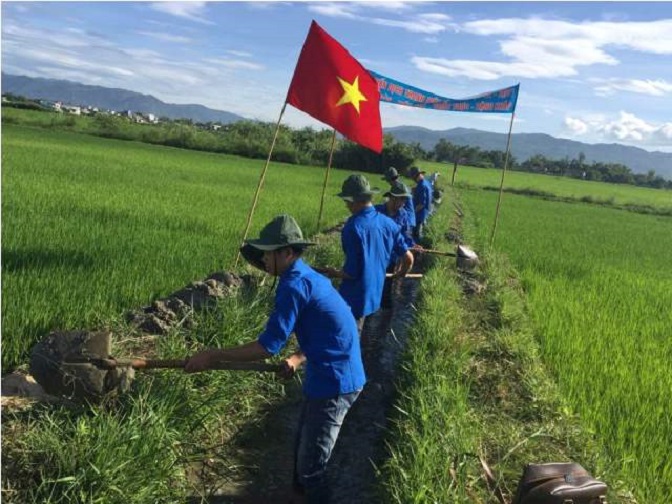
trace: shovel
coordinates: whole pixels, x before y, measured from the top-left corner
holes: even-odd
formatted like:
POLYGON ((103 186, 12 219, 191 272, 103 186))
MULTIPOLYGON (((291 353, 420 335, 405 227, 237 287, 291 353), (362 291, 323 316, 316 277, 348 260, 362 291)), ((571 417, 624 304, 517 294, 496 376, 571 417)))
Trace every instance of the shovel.
MULTIPOLYGON (((46 392, 52 395, 98 401, 108 396, 127 391, 135 375, 135 370, 184 368, 187 361, 180 359, 161 360, 141 359, 116 359, 110 356, 111 348, 111 333, 105 332, 72 331, 52 333, 34 347, 31 353, 30 373, 46 392)), ((257 362, 220 362, 212 369, 225 370, 247 370, 261 372, 277 372, 283 369, 281 365, 257 362)))
POLYGON ((478 263, 478 255, 470 248, 464 245, 459 245, 455 253, 451 252, 420 248, 414 249, 419 253, 423 253, 442 256, 455 257, 459 269, 473 269, 478 263))

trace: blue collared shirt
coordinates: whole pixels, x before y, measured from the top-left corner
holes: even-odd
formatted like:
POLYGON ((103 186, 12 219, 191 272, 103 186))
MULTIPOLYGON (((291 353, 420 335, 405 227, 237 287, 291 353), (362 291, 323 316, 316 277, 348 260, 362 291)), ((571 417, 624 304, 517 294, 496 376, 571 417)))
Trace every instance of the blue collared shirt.
POLYGON ((412 227, 416 227, 415 209, 414 204, 414 200, 412 196, 411 197, 407 199, 403 208, 407 213, 408 215, 409 222, 412 227))
POLYGON ((333 286, 332 282, 299 259, 280 276, 275 298, 275 308, 268 321, 265 330, 258 338, 258 343, 274 356, 284 347, 292 332, 295 333, 302 352, 306 355, 306 369, 303 387, 304 393, 309 399, 321 399, 349 393, 362 389, 366 381, 361 355, 357 325, 350 308, 333 286))
POLYGON ((418 182, 413 192, 414 205, 422 204, 423 208, 419 212, 415 212, 416 223, 421 224, 425 222, 431 210, 432 205, 433 193, 432 184, 426 179, 421 180, 423 181, 418 182))
POLYGON ((350 306, 356 319, 376 312, 380 307, 385 274, 393 252, 399 257, 405 254, 408 248, 396 223, 380 213, 371 205, 347 219, 340 238, 345 256, 343 271, 352 278, 341 281, 340 293, 350 306))
MULTIPOLYGON (((387 206, 384 202, 383 204, 375 205, 376 210, 382 214, 392 219, 399 227, 407 248, 412 248, 415 244, 413 237, 413 229, 414 225, 411 224, 409 216, 410 215, 405 208, 400 208, 394 216, 390 216, 388 212, 387 206)), ((392 256, 390 262, 390 266, 396 264, 399 258, 393 250, 392 256)))

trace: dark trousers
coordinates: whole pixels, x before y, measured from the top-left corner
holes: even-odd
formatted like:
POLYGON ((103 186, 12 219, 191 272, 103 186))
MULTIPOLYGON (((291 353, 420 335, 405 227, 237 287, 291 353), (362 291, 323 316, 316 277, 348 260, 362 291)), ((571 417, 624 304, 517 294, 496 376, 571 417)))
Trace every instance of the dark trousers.
POLYGON ((308 504, 325 504, 329 502, 330 496, 326 475, 327 465, 338 437, 342 423, 347 413, 361 392, 356 391, 351 393, 339 395, 328 399, 305 399, 303 403, 299 426, 295 443, 295 461, 294 484, 296 491, 305 495, 308 504))
POLYGON ((422 222, 421 223, 417 223, 413 230, 413 237, 415 242, 418 243, 420 242, 424 235, 424 230, 425 224, 426 223, 422 222))

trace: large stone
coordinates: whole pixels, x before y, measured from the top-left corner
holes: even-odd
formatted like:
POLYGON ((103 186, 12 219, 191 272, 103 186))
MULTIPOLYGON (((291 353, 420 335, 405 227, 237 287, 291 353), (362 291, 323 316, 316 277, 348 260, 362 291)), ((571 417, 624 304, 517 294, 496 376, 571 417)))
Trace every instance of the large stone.
POLYGON ((133 369, 124 369, 104 370, 86 361, 90 359, 110 358, 111 335, 105 332, 72 331, 70 332, 52 332, 32 349, 30 363, 30 373, 46 392, 52 395, 96 401, 106 396, 127 390, 133 377, 133 369))

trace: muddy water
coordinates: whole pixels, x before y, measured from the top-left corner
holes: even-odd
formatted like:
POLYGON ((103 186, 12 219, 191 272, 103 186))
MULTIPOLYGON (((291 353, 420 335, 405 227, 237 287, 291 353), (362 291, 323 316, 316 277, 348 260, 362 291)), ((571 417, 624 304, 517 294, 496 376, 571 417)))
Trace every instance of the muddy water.
MULTIPOLYGON (((332 504, 349 504, 382 502, 376 493, 376 468, 382 466, 386 455, 384 443, 390 410, 395 394, 395 381, 400 357, 405 345, 408 326, 412 321, 419 284, 419 279, 403 279, 394 286, 393 307, 389 310, 381 310, 367 319, 362 338, 362 351, 368 382, 359 398, 346 417, 329 465, 328 476, 333 495, 332 504)), ((288 502, 293 470, 293 446, 301 403, 300 387, 289 386, 287 400, 269 412, 257 425, 251 426, 236 436, 234 452, 220 455, 228 460, 227 481, 218 481, 215 488, 204 483, 202 492, 211 496, 207 499, 195 498, 188 502, 243 503, 288 502), (235 466, 234 475, 230 469, 235 466)), ((210 474, 210 484, 216 481, 210 474)))

